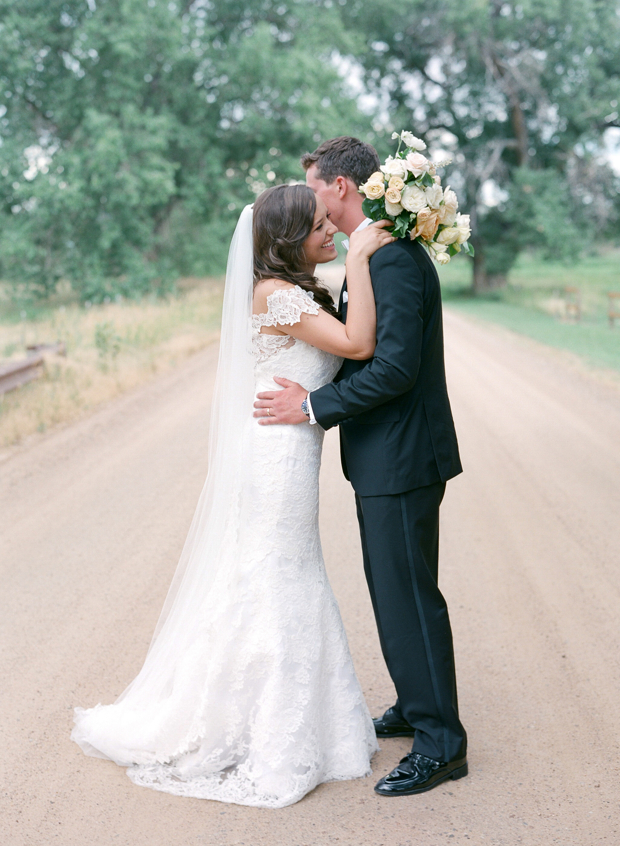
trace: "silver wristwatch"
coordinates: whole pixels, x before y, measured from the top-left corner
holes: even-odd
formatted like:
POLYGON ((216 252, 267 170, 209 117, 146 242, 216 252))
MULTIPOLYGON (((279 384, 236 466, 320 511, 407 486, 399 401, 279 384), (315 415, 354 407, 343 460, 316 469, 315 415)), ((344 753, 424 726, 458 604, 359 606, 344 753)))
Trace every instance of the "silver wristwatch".
POLYGON ((302 411, 307 417, 310 421, 310 412, 308 404, 308 396, 306 396, 306 398, 302 401, 301 405, 301 409, 302 411))

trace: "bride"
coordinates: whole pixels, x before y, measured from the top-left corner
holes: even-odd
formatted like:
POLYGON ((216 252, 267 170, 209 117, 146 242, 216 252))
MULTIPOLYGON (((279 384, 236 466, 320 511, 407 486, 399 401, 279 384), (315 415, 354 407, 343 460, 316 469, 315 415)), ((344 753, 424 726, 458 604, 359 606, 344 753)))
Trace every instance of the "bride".
POLYGON ((271 187, 242 212, 230 247, 224 300, 220 354, 211 423, 208 477, 143 668, 113 705, 77 709, 72 737, 86 754, 116 761, 136 784, 173 794, 272 808, 293 804, 322 782, 355 778, 370 774, 370 759, 377 747, 374 728, 353 667, 339 611, 326 576, 318 531, 318 479, 323 433, 319 425, 261 426, 252 414, 254 393, 275 388, 274 377, 292 379, 312 391, 334 378, 342 357, 365 360, 374 352, 375 309, 367 261, 375 250, 394 240, 379 223, 353 234, 346 264, 349 298, 346 326, 337 319, 330 296, 314 276, 315 265, 336 258, 332 226, 324 203, 305 185, 271 187))

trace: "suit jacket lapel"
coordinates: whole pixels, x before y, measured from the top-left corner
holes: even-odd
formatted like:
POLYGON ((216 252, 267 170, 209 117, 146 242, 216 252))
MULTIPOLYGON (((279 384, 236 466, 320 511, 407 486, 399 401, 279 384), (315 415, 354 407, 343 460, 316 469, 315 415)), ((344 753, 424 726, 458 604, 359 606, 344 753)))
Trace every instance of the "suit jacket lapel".
POLYGON ((345 276, 344 282, 341 290, 339 299, 338 310, 341 316, 342 322, 346 323, 347 309, 347 302, 345 302, 343 296, 345 291, 347 291, 347 281, 345 276))

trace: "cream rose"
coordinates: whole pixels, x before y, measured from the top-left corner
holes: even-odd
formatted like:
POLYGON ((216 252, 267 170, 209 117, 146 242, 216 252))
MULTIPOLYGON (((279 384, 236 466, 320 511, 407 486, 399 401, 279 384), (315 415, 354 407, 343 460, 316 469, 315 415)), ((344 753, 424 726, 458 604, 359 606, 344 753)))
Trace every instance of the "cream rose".
POLYGON ((366 185, 371 182, 377 182, 384 183, 384 175, 381 171, 373 172, 367 181, 366 185))
POLYGON ((404 208, 413 213, 417 213, 427 205, 427 201, 425 191, 414 185, 406 185, 402 193, 402 197, 401 202, 404 208))
POLYGON ((439 264, 447 264, 450 259, 447 246, 441 244, 436 241, 434 241, 428 245, 430 254, 439 264))
POLYGON ((362 189, 368 199, 375 200, 383 197, 385 191, 383 179, 379 182, 377 181, 373 182, 369 181, 360 187, 362 189))
POLYGON ((456 224, 455 228, 458 234, 456 242, 460 245, 466 242, 469 238, 471 234, 470 221, 470 215, 459 214, 456 215, 456 224))
POLYGON ((408 154, 404 160, 409 171, 416 177, 428 172, 431 164, 427 158, 418 152, 414 152, 408 154))
POLYGON ((393 203, 388 200, 386 195, 385 206, 387 215, 396 216, 403 211, 403 207, 400 202, 396 203, 393 203))
POLYGON ((428 208, 424 208, 417 214, 416 225, 410 235, 411 241, 420 236, 424 241, 431 241, 436 232, 439 225, 438 217, 438 213, 428 208))
POLYGON ((401 177, 397 176, 392 176, 389 181, 388 185, 388 189, 393 189, 399 191, 397 192, 402 192, 405 186, 405 182, 401 177))
POLYGON ((436 239, 436 243, 448 246, 455 243, 458 239, 459 235, 459 231, 457 227, 453 226, 448 228, 442 229, 442 231, 437 234, 436 239))
POLYGON ((401 192, 395 188, 389 187, 388 185, 388 189, 385 193, 386 202, 389 202, 394 205, 401 203, 401 192))
POLYGON ((434 210, 438 210, 443 199, 444 193, 439 185, 433 183, 433 185, 425 189, 424 193, 426 197, 427 204, 434 210))
POLYGON ((400 159, 396 159, 390 156, 386 160, 385 164, 380 168, 383 174, 384 174, 390 178, 394 176, 398 176, 404 179, 407 172, 407 168, 404 161, 400 159))

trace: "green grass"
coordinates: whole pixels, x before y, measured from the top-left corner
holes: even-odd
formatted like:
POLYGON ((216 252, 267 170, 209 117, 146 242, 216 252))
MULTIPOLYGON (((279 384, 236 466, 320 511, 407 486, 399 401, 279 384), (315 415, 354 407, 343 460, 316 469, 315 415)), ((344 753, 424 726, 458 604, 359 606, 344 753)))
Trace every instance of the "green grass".
POLYGON ((608 303, 607 292, 620 290, 620 249, 602 248, 597 253, 570 265, 554 262, 547 262, 532 254, 523 255, 509 275, 508 286, 504 289, 484 296, 472 297, 470 287, 470 267, 468 259, 457 257, 440 271, 444 301, 448 306, 481 319, 493 322, 553 347, 567 350, 579 356, 590 365, 620 370, 620 320, 612 330, 607 317, 608 303), (578 322, 567 314, 565 289, 569 285, 580 290, 582 314, 578 322))

